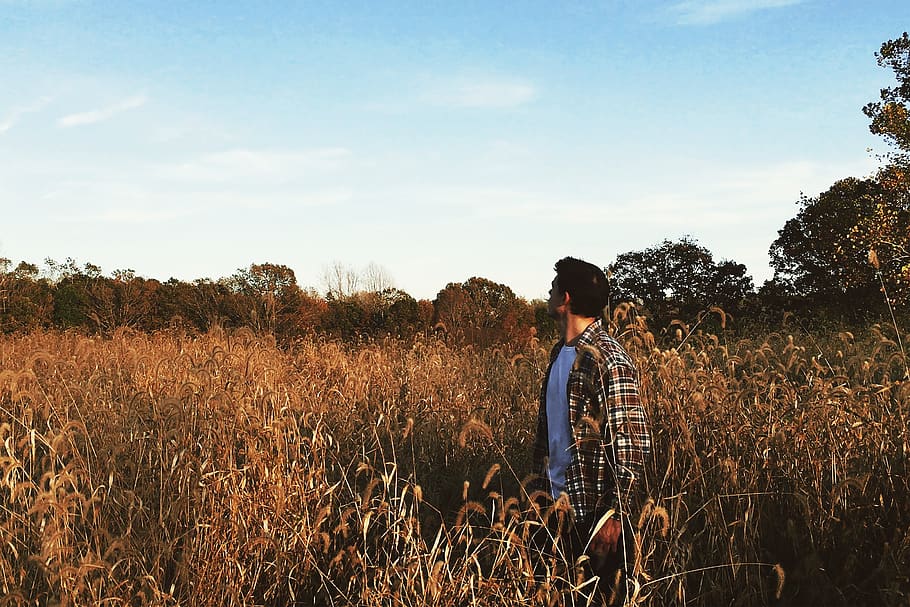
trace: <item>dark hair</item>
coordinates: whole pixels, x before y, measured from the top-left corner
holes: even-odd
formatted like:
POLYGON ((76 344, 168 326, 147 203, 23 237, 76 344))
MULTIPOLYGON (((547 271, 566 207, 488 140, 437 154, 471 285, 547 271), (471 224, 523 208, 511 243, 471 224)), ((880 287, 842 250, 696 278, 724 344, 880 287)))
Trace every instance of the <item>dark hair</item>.
POLYGON ((569 293, 570 297, 569 307, 572 313, 584 317, 600 317, 608 302, 608 287, 607 278, 603 270, 593 264, 571 257, 566 257, 556 262, 554 269, 557 275, 556 284, 560 294, 569 293))

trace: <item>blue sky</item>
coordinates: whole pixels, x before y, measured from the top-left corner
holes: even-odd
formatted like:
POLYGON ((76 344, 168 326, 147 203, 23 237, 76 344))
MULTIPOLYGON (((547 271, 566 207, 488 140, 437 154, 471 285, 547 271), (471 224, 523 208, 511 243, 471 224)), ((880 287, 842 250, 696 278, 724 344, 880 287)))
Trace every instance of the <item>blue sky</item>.
POLYGON ((874 51, 910 26, 910 4, 905 1, 729 0, 562 2, 321 2, 289 3, 0 1, 0 257, 39 263, 48 257, 96 263, 107 273, 123 267, 161 280, 227 277, 240 267, 268 261, 292 267, 301 285, 322 289, 324 269, 337 262, 358 270, 371 262, 383 266, 399 288, 430 299, 447 283, 480 275, 508 285, 525 298, 546 297, 555 259, 573 254, 606 266, 618 254, 689 234, 720 258, 744 262, 758 284, 769 276, 767 249, 786 220, 797 214, 800 191, 814 196, 841 177, 869 175, 886 145, 870 133, 861 108, 894 79, 875 63, 874 51))

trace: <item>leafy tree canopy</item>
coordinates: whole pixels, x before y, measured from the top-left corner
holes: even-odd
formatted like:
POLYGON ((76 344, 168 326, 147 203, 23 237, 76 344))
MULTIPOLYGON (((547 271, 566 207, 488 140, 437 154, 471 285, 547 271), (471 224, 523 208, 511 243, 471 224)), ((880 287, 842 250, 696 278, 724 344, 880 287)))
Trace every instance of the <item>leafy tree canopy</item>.
POLYGON ((770 248, 771 264, 775 271, 775 279, 792 294, 818 299, 835 297, 839 298, 848 293, 851 286, 870 282, 873 276, 868 266, 865 253, 859 256, 843 246, 854 227, 866 217, 875 200, 883 195, 881 185, 874 179, 847 178, 838 181, 827 190, 815 197, 801 196, 799 201, 800 209, 797 216, 787 221, 770 248))
POLYGON ((520 344, 529 337, 534 315, 530 306, 507 286, 481 277, 473 277, 462 283, 450 283, 439 292, 434 303, 437 322, 441 322, 450 336, 459 344, 473 344, 481 347, 506 343, 520 344))
POLYGON ((879 66, 891 69, 898 81, 897 86, 884 88, 880 93, 881 100, 867 104, 862 110, 871 119, 870 130, 874 133, 882 136, 890 143, 903 152, 899 156, 899 160, 906 165, 910 151, 910 37, 906 31, 901 37, 884 42, 876 57, 879 66))
POLYGON ((612 276, 611 301, 639 301, 660 327, 675 318, 690 319, 712 306, 718 306, 727 311, 736 310, 744 299, 753 291, 753 283, 744 265, 726 259, 716 263, 711 252, 688 236, 675 241, 667 240, 641 251, 632 251, 619 255, 609 269, 612 276))
POLYGON ((905 32, 901 37, 884 42, 876 56, 878 65, 892 69, 897 80, 897 86, 881 89, 879 101, 867 104, 862 110, 871 120, 870 131, 883 137, 899 150, 888 157, 888 163, 875 174, 865 179, 849 178, 840 180, 816 197, 801 196, 799 214, 785 224, 769 250, 779 288, 790 296, 802 296, 811 303, 852 313, 873 310, 885 302, 880 291, 884 289, 894 302, 910 303, 910 113, 910 36, 905 32))

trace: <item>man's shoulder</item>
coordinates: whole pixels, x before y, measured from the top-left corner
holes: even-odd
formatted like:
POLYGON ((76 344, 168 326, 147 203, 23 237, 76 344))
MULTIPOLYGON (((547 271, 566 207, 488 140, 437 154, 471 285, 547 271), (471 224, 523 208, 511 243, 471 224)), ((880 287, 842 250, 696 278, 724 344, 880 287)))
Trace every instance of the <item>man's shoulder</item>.
POLYGON ((585 356, 590 357, 591 363, 608 367, 623 366, 634 368, 634 363, 630 356, 620 343, 607 332, 601 321, 597 321, 586 334, 585 338, 578 349, 578 356, 585 356))

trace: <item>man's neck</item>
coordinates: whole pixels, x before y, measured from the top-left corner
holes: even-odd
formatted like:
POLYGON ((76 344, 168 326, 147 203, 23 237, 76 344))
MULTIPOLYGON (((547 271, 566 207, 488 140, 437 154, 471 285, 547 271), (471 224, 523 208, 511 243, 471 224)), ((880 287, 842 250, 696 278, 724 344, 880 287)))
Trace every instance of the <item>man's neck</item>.
POLYGON ((595 318, 579 316, 570 313, 566 315, 565 323, 566 321, 564 336, 566 345, 574 345, 574 343, 578 337, 589 325, 595 321, 595 318))

